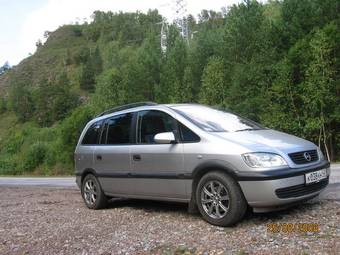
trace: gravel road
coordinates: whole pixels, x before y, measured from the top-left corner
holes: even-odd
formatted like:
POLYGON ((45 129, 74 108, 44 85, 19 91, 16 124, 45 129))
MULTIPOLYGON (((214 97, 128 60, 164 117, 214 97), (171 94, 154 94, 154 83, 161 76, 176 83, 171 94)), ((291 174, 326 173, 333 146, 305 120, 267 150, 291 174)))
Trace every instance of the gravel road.
POLYGON ((89 210, 85 207, 78 190, 71 187, 66 188, 41 186, 11 187, 2 186, 0 190, 0 254, 140 254, 291 254, 339 254, 340 248, 340 202, 323 199, 317 199, 282 212, 263 214, 248 214, 243 222, 232 228, 224 228, 212 226, 205 222, 197 215, 188 214, 186 206, 182 204, 132 200, 112 200, 108 209, 96 211, 89 210), (272 233, 267 230, 267 223, 316 223, 320 225, 320 231, 316 233, 285 232, 272 233))

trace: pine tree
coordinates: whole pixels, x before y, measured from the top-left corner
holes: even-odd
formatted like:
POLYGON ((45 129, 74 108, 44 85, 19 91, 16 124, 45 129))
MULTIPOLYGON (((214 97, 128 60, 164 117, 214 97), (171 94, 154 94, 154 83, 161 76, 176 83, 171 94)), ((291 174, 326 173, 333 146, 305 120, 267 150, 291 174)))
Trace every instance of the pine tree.
POLYGON ((334 114, 335 105, 340 102, 336 95, 336 88, 334 62, 333 54, 334 46, 328 35, 331 33, 336 33, 338 27, 334 24, 330 24, 324 28, 316 31, 314 36, 310 42, 312 60, 306 72, 306 79, 304 89, 303 100, 305 104, 306 118, 306 131, 310 133, 314 132, 318 133, 318 142, 319 146, 324 148, 328 159, 330 159, 330 155, 329 148, 331 132, 330 127, 331 118, 329 116, 334 114))
POLYGON ((202 84, 200 93, 199 98, 200 102, 205 104, 214 105, 224 106, 228 103, 225 101, 226 93, 225 75, 224 71, 225 69, 223 59, 219 57, 211 57, 208 63, 203 72, 202 79, 202 84))

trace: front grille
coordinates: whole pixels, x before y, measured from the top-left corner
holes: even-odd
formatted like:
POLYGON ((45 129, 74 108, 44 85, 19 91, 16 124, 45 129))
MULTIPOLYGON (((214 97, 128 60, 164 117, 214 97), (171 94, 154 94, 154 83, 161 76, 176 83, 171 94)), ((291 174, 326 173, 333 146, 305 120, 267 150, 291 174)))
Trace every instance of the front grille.
POLYGON ((316 150, 310 150, 308 151, 304 151, 292 153, 288 154, 292 161, 296 164, 305 164, 317 161, 318 159, 318 154, 316 150), (308 159, 308 154, 311 157, 309 158, 308 159), (307 155, 307 158, 304 156, 307 155), (308 160, 309 159, 311 160, 308 160))
POLYGON ((319 191, 324 188, 328 185, 329 180, 328 178, 323 180, 319 182, 312 184, 309 185, 303 184, 287 187, 278 189, 275 191, 276 195, 280 198, 289 198, 298 197, 310 194, 319 191))

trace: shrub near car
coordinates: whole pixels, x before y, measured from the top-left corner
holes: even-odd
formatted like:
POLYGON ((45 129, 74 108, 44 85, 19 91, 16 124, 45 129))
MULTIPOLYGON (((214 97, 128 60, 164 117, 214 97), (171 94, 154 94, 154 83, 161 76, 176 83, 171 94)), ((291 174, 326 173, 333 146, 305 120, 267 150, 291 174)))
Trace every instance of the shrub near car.
POLYGON ((280 209, 317 196, 328 184, 330 171, 329 164, 318 147, 309 141, 281 132, 266 128, 250 120, 241 117, 236 114, 197 104, 175 104, 161 105, 153 103, 137 103, 116 108, 102 114, 88 123, 81 134, 75 153, 76 179, 86 205, 89 209, 97 209, 105 207, 109 198, 118 197, 175 201, 189 203, 189 208, 197 208, 205 220, 213 225, 226 226, 234 224, 242 219, 249 205, 256 212, 261 212, 280 209))

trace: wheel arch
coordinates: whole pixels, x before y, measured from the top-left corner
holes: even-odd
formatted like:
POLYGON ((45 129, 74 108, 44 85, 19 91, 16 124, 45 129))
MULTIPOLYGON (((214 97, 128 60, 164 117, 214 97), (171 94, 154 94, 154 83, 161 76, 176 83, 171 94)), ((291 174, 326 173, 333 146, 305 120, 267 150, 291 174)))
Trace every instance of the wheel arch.
POLYGON ((95 170, 91 168, 88 168, 84 170, 81 175, 81 185, 82 185, 84 178, 89 174, 93 174, 96 178, 97 176, 97 174, 95 170))
POLYGON ((218 161, 214 160, 212 161, 208 161, 201 164, 196 167, 193 172, 192 177, 191 196, 189 208, 195 208, 196 204, 196 189, 200 180, 203 176, 209 172, 216 171, 222 172, 227 174, 237 181, 237 170, 231 165, 227 162, 219 160, 218 161))

